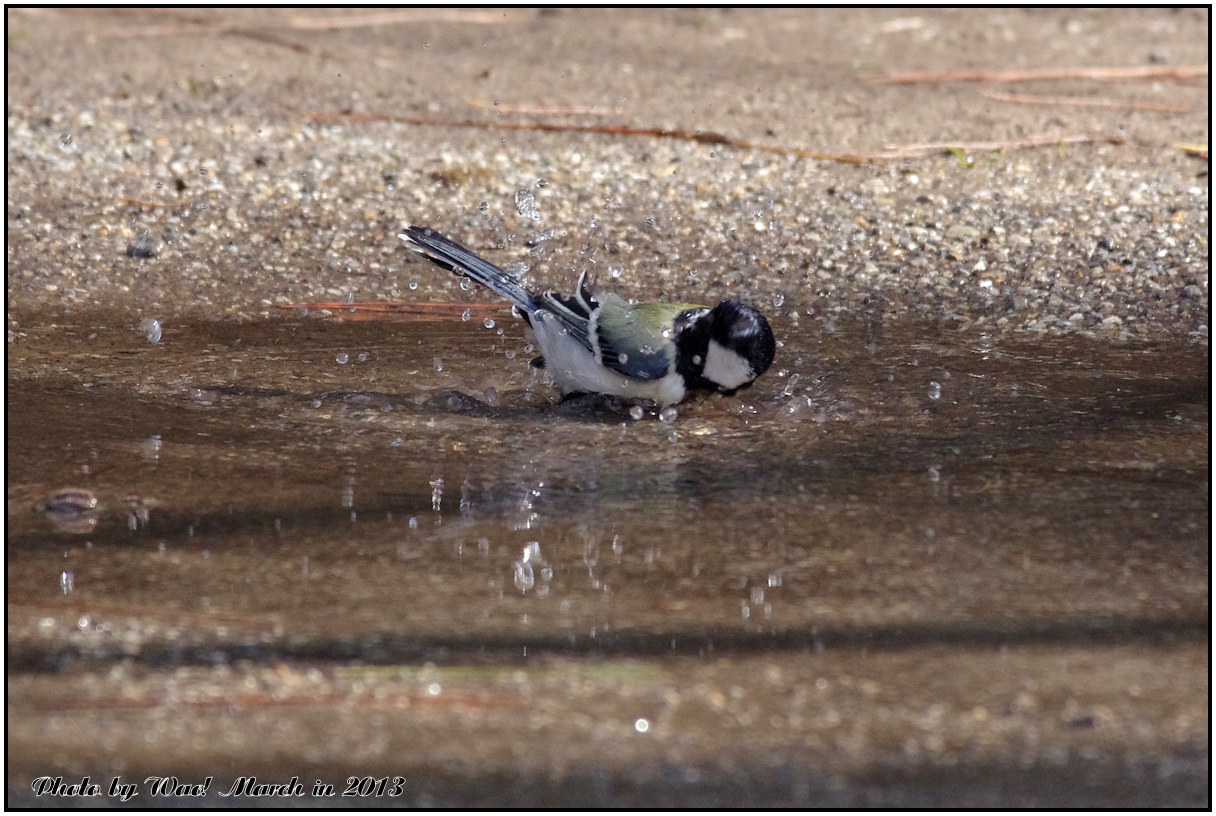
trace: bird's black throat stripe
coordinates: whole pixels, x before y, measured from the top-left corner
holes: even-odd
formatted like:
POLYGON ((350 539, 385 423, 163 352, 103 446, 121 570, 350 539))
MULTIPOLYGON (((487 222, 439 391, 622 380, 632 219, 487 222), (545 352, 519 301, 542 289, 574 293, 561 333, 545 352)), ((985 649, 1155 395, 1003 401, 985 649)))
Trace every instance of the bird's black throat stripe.
POLYGON ((687 389, 712 389, 715 385, 704 377, 705 360, 711 335, 711 323, 706 309, 698 308, 684 311, 676 318, 674 327, 677 352, 675 357, 677 373, 683 378, 687 389))

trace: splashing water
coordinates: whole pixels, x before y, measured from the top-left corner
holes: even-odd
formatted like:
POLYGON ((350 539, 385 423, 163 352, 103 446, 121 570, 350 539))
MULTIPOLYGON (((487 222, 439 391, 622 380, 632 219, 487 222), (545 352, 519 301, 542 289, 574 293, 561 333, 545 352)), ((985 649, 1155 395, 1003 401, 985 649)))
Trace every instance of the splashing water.
POLYGON ((536 203, 533 193, 527 189, 519 189, 516 193, 514 199, 517 211, 520 215, 535 221, 541 221, 541 215, 536 203))
POLYGON ((139 324, 139 329, 150 343, 158 343, 162 338, 162 326, 158 319, 152 318, 146 318, 139 324))

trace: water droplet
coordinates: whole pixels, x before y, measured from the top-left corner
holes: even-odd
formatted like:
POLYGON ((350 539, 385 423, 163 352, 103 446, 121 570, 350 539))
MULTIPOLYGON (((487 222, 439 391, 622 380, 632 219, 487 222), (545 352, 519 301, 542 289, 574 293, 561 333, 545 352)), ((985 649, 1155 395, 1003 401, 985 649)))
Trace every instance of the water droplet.
POLYGON ((459 286, 462 291, 470 291, 472 287, 472 283, 466 278, 461 278, 459 282, 459 286))
POLYGON ((156 318, 146 318, 139 324, 139 330, 143 332, 148 341, 152 343, 158 343, 162 338, 162 325, 156 318))
POLYGON ((481 201, 478 206, 478 210, 483 213, 488 212, 489 208, 489 204, 485 201, 481 201))
POLYGON ((514 584, 519 591, 525 593, 532 589, 535 582, 535 578, 533 568, 531 564, 525 561, 516 561, 513 566, 514 570, 514 584))
POLYGON ((441 358, 436 355, 433 359, 433 365, 436 372, 441 372, 443 369, 443 364, 441 358))
POLYGON ((62 148, 69 148, 72 144, 72 137, 70 133, 63 133, 58 138, 58 145, 62 148))
POLYGON ((619 363, 624 364, 628 362, 628 355, 623 352, 619 354, 617 358, 619 363))
POLYGON ((529 189, 518 189, 515 195, 514 199, 517 210, 520 215, 535 221, 541 221, 541 215, 535 201, 535 197, 529 189))
POLYGON ((610 274, 612 278, 620 278, 623 276, 624 272, 623 268, 618 267, 614 267, 610 269, 610 274))
POLYGON ((488 317, 483 320, 483 325, 488 329, 493 329, 496 325, 494 320, 488 317))
POLYGON ((936 400, 940 398, 942 394, 942 385, 936 381, 931 381, 929 384, 928 395, 930 399, 936 400))
POLYGON ((439 512, 441 508, 444 486, 444 480, 442 476, 437 476, 429 482, 432 492, 432 508, 434 512, 439 512))
POLYGON ((163 443, 160 435, 152 435, 142 442, 142 454, 146 460, 153 461, 158 460, 163 443))
POLYGON ((536 181, 535 186, 542 189, 549 187, 549 181, 545 178, 540 178, 536 181))
POLYGON ((668 406, 659 412, 659 419, 663 422, 669 424, 674 423, 678 416, 678 410, 673 406, 668 406))
POLYGON ((649 731, 650 724, 647 718, 638 718, 634 724, 635 730, 639 733, 645 733, 649 731))
POLYGON ((74 591, 74 573, 69 571, 62 571, 60 578, 60 583, 62 591, 66 595, 74 591))
POLYGON ((160 251, 160 249, 157 242, 144 233, 132 240, 127 246, 124 253, 129 257, 133 258, 148 259, 157 257, 160 251))
POLYGON ((411 291, 415 291, 418 287, 418 283, 416 281, 412 281, 408 283, 408 287, 411 291))
POLYGON ((339 353, 335 359, 338 365, 345 365, 349 360, 349 354, 342 352, 344 353, 339 353))
POLYGON ((465 309, 461 315, 461 319, 464 323, 471 319, 471 309, 465 309))
POLYGON ((780 294, 776 294, 773 299, 774 307, 779 308, 784 305, 785 300, 784 295, 780 294))

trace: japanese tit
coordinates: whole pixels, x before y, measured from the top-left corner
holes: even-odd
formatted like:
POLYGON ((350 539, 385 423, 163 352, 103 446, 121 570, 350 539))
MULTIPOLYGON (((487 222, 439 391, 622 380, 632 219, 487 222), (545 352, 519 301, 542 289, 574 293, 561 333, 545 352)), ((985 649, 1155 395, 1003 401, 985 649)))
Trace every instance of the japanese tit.
POLYGON ((573 296, 529 291, 506 272, 432 229, 408 225, 399 236, 407 247, 442 267, 480 283, 513 303, 531 327, 543 356, 533 363, 548 368, 565 398, 584 393, 598 393, 632 399, 649 399, 661 407, 678 403, 693 389, 714 390, 729 395, 749 385, 769 368, 775 355, 775 339, 768 322, 759 311, 734 299, 725 300, 713 308, 691 304, 631 303, 612 293, 591 291, 582 273, 573 296))

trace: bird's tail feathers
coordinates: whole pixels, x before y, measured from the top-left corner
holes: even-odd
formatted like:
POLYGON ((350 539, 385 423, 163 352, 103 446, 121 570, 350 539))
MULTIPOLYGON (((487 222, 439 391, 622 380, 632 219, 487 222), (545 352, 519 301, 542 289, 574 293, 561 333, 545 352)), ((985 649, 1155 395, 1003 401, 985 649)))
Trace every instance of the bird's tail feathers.
POLYGON ((399 236, 409 248, 440 266, 462 276, 468 277, 504 297, 528 313, 535 309, 532 294, 523 286, 500 268, 432 229, 418 226, 406 226, 399 236))

